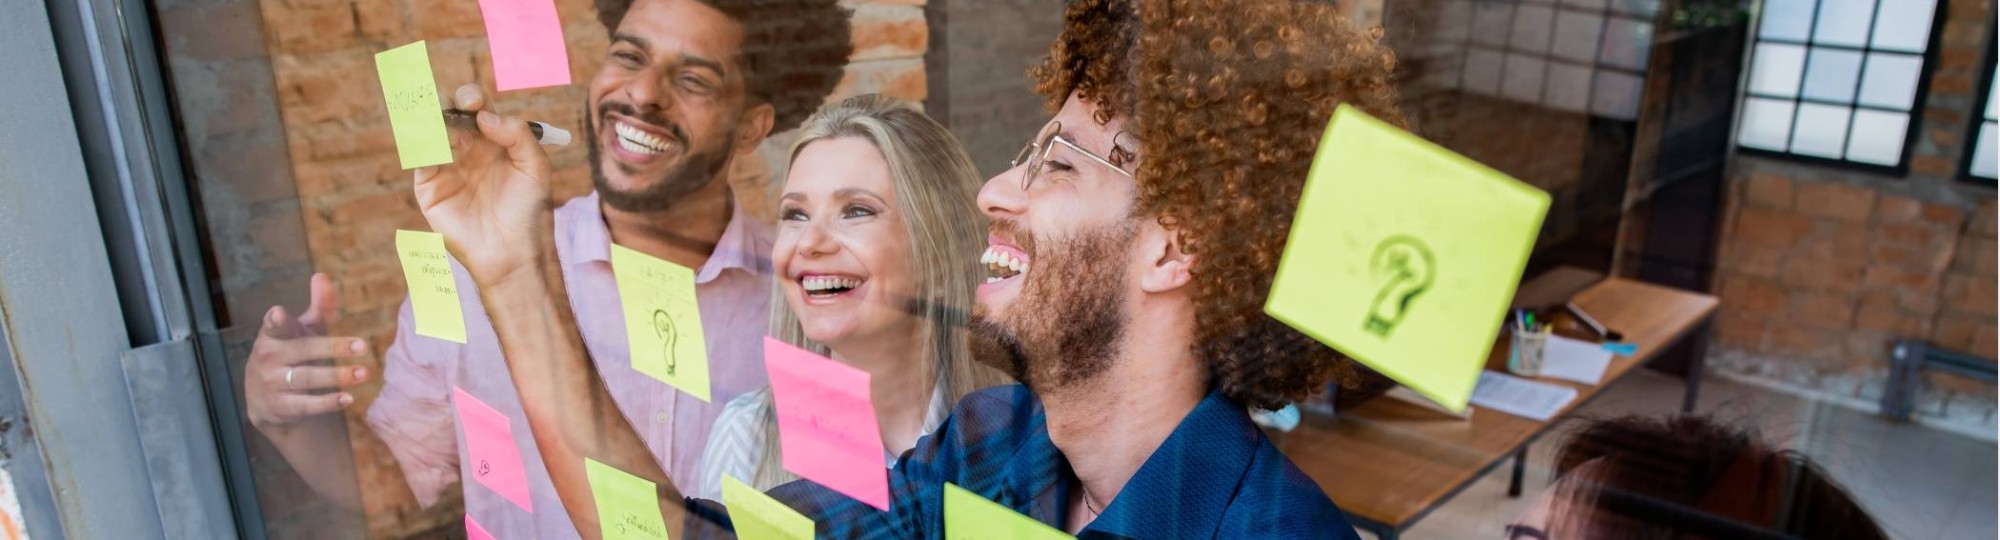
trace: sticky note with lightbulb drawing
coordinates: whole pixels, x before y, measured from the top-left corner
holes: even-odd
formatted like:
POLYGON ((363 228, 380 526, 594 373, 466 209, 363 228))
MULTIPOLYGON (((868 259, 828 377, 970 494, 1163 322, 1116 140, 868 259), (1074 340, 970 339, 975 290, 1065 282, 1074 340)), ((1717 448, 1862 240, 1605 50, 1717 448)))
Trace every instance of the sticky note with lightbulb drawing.
POLYGON ((1342 104, 1329 123, 1307 181, 1265 312, 1452 410, 1463 411, 1490 352, 1549 205, 1548 194, 1342 104))
POLYGON ((611 252, 612 266, 625 320, 631 365, 636 370, 668 384, 705 402, 710 400, 710 383, 705 341, 695 293, 695 274, 690 269, 614 244, 611 252))

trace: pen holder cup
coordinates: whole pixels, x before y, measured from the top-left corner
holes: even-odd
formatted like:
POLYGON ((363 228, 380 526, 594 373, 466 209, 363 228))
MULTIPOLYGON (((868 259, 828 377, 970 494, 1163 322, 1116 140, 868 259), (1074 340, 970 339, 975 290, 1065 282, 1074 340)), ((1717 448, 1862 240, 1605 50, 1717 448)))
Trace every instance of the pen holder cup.
POLYGON ((1539 332, 1527 332, 1513 331, 1511 335, 1511 346, 1507 364, 1508 370, 1514 374, 1526 377, 1536 377, 1540 375, 1544 362, 1544 351, 1548 334, 1539 332))

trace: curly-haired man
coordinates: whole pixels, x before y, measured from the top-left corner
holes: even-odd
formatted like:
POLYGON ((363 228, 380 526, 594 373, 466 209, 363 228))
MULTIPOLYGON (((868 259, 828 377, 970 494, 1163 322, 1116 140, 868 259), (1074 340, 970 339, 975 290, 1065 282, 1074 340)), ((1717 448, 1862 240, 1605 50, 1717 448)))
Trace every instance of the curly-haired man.
MULTIPOLYGON (((943 538, 947 483, 1084 538, 1357 538, 1344 516, 1248 419, 1245 406, 1272 407, 1328 381, 1353 377, 1349 362, 1261 313, 1323 125, 1341 102, 1389 119, 1399 116, 1390 79, 1395 60, 1375 35, 1351 26, 1325 4, 1280 0, 1071 0, 1063 31, 1034 78, 1056 114, 1009 170, 987 182, 976 202, 992 225, 986 257, 992 274, 976 293, 975 353, 1025 383, 972 393, 957 404, 948 420, 897 460, 888 474, 892 503, 886 512, 804 480, 780 486, 768 493, 811 518, 825 538, 943 538)), ((590 457, 660 483, 661 507, 673 538, 728 535, 727 509, 711 501, 684 500, 615 416, 576 421, 574 404, 596 400, 590 379, 574 376, 591 360, 560 304, 564 283, 536 268, 552 248, 532 245, 534 222, 500 223, 487 215, 524 215, 546 188, 531 178, 512 178, 490 198, 452 195, 473 186, 475 175, 457 173, 418 179, 419 200, 433 226, 459 238, 453 250, 482 254, 466 267, 487 283, 488 308, 499 325, 529 419, 571 512, 587 536, 597 533, 583 463, 590 457)), ((511 155, 533 145, 525 124, 511 119, 482 129, 511 155)))
MULTIPOLYGON (((696 483, 698 462, 713 420, 730 398, 767 385, 760 342, 770 294, 765 257, 772 245, 768 228, 736 205, 725 173, 733 159, 750 155, 768 134, 793 128, 822 103, 839 79, 852 48, 850 13, 835 0, 598 0, 599 15, 611 36, 606 58, 589 82, 584 115, 594 191, 555 208, 536 210, 552 221, 541 235, 561 248, 552 265, 570 284, 566 308, 574 311, 596 356, 610 403, 597 404, 639 422, 642 444, 676 480, 696 483), (630 369, 610 254, 612 242, 697 270, 695 290, 704 326, 714 396, 703 402, 630 369)), ((391 451, 418 502, 428 506, 463 479, 466 512, 500 538, 564 538, 578 535, 563 511, 529 430, 517 428, 512 433, 526 463, 527 495, 513 497, 473 484, 487 473, 458 441, 455 388, 515 419, 523 410, 502 356, 502 346, 466 272, 457 273, 468 333, 463 344, 415 335, 413 308, 407 300, 400 311, 397 336, 384 357, 384 386, 367 414, 368 423, 391 451)), ((340 414, 354 400, 347 392, 321 392, 367 380, 364 368, 324 366, 321 359, 362 356, 368 347, 356 338, 323 336, 335 300, 328 278, 312 278, 312 306, 296 319, 279 306, 269 311, 245 371, 249 418, 317 492, 338 502, 358 506, 340 414)), ((475 85, 459 89, 459 102, 479 109, 484 99, 475 85)))

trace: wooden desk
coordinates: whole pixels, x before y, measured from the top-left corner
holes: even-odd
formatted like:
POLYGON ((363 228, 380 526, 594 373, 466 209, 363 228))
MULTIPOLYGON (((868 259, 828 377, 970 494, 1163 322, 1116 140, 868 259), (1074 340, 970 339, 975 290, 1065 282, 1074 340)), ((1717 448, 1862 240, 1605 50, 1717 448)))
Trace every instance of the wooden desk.
MULTIPOLYGON (((1357 525, 1390 540, 1505 459, 1521 454, 1529 443, 1548 429, 1550 424, 1477 407, 1469 420, 1452 419, 1394 399, 1375 399, 1333 418, 1308 416, 1299 427, 1273 441, 1297 466, 1310 476, 1357 525)), ((1717 304, 1715 297, 1611 277, 1578 293, 1571 301, 1609 328, 1619 331, 1638 349, 1632 356, 1614 357, 1601 383, 1595 386, 1545 379, 1538 380, 1577 387, 1579 395, 1556 418, 1567 415, 1689 333, 1711 315, 1717 304)), ((1488 369, 1504 370, 1506 347, 1496 347, 1489 359, 1488 369)))

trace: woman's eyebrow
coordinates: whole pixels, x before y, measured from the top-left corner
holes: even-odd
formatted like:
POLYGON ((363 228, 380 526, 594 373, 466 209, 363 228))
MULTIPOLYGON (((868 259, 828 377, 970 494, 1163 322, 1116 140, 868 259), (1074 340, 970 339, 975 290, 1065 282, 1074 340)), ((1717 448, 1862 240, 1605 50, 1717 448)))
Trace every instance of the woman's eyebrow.
POLYGON ((869 190, 861 188, 844 188, 834 192, 834 197, 838 199, 850 199, 864 196, 879 200, 883 198, 869 190))

